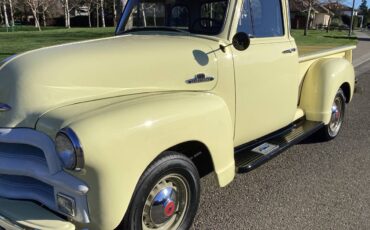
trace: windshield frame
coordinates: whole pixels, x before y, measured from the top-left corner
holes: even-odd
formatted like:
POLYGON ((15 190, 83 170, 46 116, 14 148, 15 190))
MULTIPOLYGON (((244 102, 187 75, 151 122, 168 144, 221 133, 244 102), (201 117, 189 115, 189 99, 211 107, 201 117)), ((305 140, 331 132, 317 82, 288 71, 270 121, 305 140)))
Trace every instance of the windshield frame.
MULTIPOLYGON (((132 10, 128 10, 133 8, 135 4, 137 4, 139 0, 128 0, 127 4, 125 6, 115 30, 115 35, 117 36, 129 34, 134 33, 140 31, 166 31, 162 29, 166 27, 158 27, 148 28, 141 30, 139 29, 135 31, 135 30, 120 31, 120 29, 126 25, 127 20, 128 20, 132 10)), ((169 32, 181 33, 184 33, 189 34, 195 36, 203 36, 218 37, 224 33, 226 31, 228 22, 229 15, 231 11, 230 10, 235 8, 237 1, 229 0, 225 0, 227 4, 223 21, 222 26, 219 32, 214 34, 198 33, 193 33, 190 31, 175 31, 175 27, 174 30, 169 32)), ((201 3, 205 3, 212 2, 212 0, 206 0, 201 3)), ((231 30, 232 23, 227 27, 231 27, 227 30, 231 30)), ((222 0, 215 0, 218 1, 224 1, 222 0)))

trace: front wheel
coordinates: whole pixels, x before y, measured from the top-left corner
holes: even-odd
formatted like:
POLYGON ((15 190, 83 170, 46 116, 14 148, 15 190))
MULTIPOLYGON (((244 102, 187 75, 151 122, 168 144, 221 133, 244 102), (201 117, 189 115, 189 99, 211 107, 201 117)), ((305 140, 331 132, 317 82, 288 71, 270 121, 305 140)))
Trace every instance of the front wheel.
POLYGON ((335 138, 338 135, 343 123, 344 119, 345 109, 346 103, 346 99, 345 97, 342 89, 339 89, 334 99, 332 106, 331 113, 332 111, 330 122, 326 126, 325 125, 321 131, 321 139, 325 141, 331 140, 335 138))
POLYGON ((139 181, 137 188, 123 222, 123 229, 136 230, 159 230, 176 229, 185 230, 190 228, 198 208, 200 193, 200 185, 198 172, 193 162, 184 155, 174 152, 165 152, 161 157, 153 162, 144 173, 139 181))

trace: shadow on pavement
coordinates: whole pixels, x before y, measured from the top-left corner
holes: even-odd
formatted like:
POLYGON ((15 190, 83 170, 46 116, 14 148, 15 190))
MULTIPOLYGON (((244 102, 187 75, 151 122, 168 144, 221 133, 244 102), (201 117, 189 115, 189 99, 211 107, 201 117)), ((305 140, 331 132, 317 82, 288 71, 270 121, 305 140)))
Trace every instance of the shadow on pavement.
POLYGON ((330 36, 326 35, 328 36, 323 36, 327 38, 338 39, 344 39, 355 40, 358 38, 356 37, 341 36, 330 36))
POLYGON ((370 38, 358 38, 359 41, 370 41, 370 38))
POLYGON ((297 144, 300 145, 304 145, 315 144, 327 142, 328 141, 325 141, 321 140, 319 133, 316 133, 312 135, 308 138, 304 140, 297 144))

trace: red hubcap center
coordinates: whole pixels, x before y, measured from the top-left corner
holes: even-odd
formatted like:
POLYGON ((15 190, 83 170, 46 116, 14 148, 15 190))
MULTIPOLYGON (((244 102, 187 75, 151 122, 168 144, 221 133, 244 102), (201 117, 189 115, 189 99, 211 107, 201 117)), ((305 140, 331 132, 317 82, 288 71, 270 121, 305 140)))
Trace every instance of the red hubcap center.
POLYGON ((164 212, 167 217, 171 217, 174 214, 175 210, 176 206, 175 208, 175 203, 173 201, 169 201, 166 205, 164 211, 164 212))
POLYGON ((340 112, 338 110, 335 115, 335 118, 338 119, 340 118, 340 112))

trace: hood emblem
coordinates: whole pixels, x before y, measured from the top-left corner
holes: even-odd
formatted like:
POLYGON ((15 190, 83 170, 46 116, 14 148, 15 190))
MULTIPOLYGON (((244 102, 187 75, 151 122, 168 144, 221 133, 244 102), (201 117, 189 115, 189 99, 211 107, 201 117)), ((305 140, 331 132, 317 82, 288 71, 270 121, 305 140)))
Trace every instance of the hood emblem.
POLYGON ((9 105, 2 103, 0 103, 0 112, 5 112, 11 110, 11 107, 9 105))
POLYGON ((192 84, 205 82, 209 82, 214 80, 214 77, 208 76, 206 78, 206 75, 202 73, 195 75, 195 77, 191 79, 186 80, 185 82, 188 84, 192 84))

